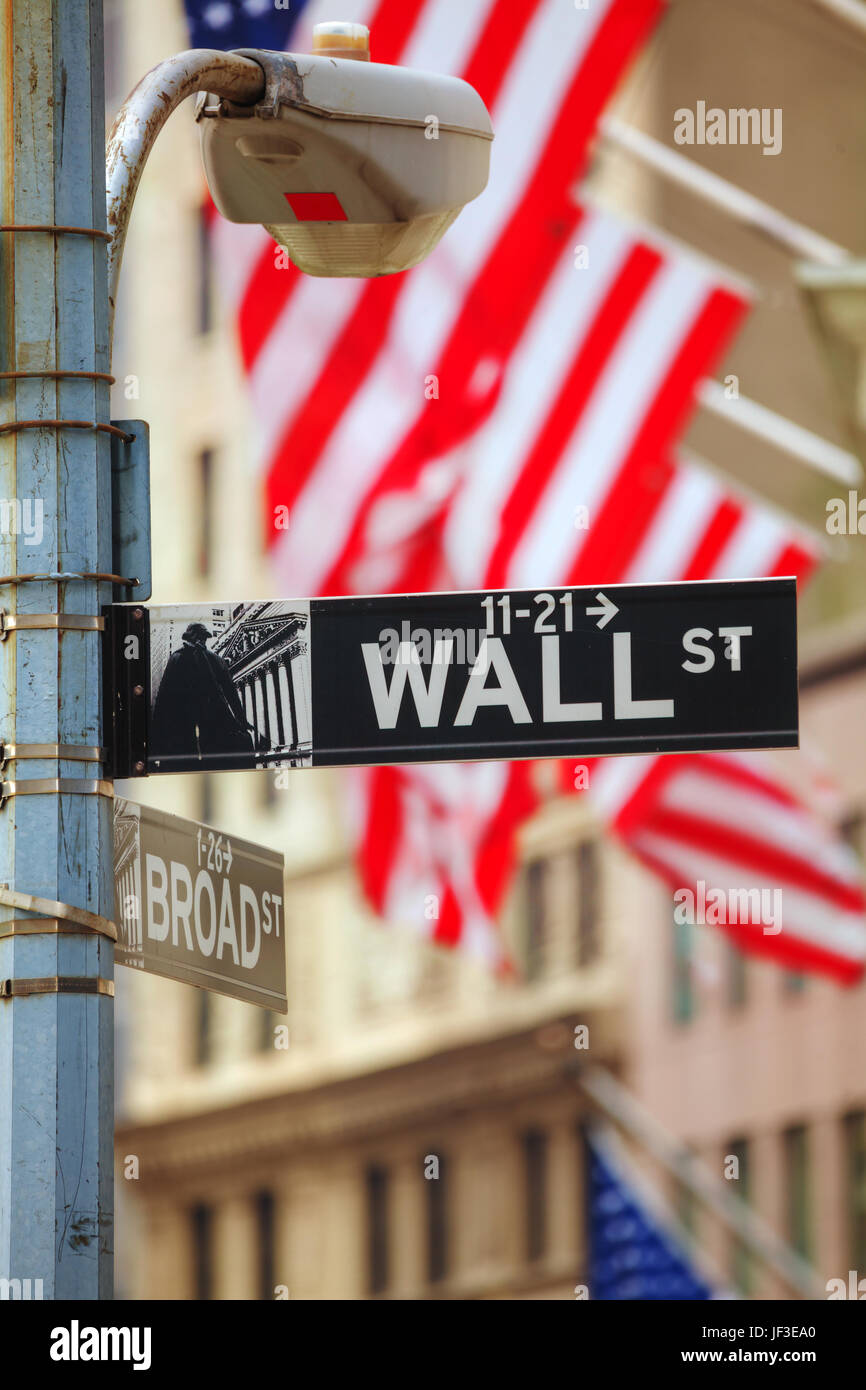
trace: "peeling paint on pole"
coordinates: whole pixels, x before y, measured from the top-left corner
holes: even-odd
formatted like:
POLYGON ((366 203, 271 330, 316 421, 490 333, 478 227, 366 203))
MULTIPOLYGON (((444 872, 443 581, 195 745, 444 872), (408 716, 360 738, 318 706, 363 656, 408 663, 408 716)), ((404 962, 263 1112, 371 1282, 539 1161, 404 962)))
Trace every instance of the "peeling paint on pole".
MULTIPOLYGON (((113 999, 109 993, 18 993, 0 1000, 0 1278, 42 1280, 46 1299, 111 1298, 113 1263, 113 999)), ((3 28, 0 219, 4 223, 105 230, 102 0, 0 0, 3 28)), ((101 236, 40 231, 0 232, 2 348, 1 371, 31 374, 0 381, 0 425, 40 419, 108 422, 108 383, 79 374, 55 379, 38 373, 107 373, 109 366, 106 242, 101 236)), ((0 495, 41 500, 44 520, 40 536, 0 535, 0 573, 93 572, 111 569, 109 438, 101 430, 50 428, 0 432, 0 495)), ((108 797, 67 791, 14 796, 0 811, 0 885, 111 918, 113 910, 111 817, 108 797)), ((0 738, 6 743, 103 746, 100 698, 101 634, 97 631, 18 630, 0 644, 0 738)), ((10 923, 34 915, 0 905, 0 979, 23 982, 57 977, 108 991, 113 979, 113 944, 100 935, 64 929, 43 917, 44 932, 11 932, 10 923)), ((0 607, 21 613, 97 615, 111 588, 89 580, 0 586, 0 607)), ((99 764, 39 757, 10 762, 3 776, 14 780, 99 778, 99 764)))

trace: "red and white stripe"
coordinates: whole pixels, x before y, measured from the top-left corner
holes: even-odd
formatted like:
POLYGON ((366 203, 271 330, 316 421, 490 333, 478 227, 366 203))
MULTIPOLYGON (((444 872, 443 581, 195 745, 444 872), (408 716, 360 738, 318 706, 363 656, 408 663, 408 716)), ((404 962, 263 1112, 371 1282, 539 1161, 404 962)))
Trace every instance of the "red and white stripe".
POLYGON ((529 764, 482 763, 478 764, 375 768, 349 771, 361 879, 368 900, 384 920, 403 926, 439 946, 454 948, 499 972, 510 967, 495 918, 516 862, 516 831, 538 805, 529 764))
MULTIPOLYGON (((276 567, 289 591, 311 593, 358 590, 355 575, 365 564, 370 530, 375 535, 383 497, 415 488, 425 467, 471 433, 493 407, 510 356, 581 215, 570 191, 583 168, 594 123, 626 64, 663 9, 663 0, 599 0, 584 11, 550 0, 477 0, 380 0, 343 7, 370 26, 373 58, 461 74, 480 91, 491 111, 496 131, 489 188, 460 217, 434 255, 412 272, 375 281, 318 281, 276 266, 273 246, 252 229, 216 232, 238 317, 241 354, 249 379, 260 456, 265 460, 268 508, 289 507, 289 528, 269 531, 276 567), (440 380, 439 400, 425 398, 425 381, 433 374, 440 380)), ((303 47, 303 34, 325 7, 309 6, 294 46, 303 47)))
MULTIPOLYGON (((821 819, 772 779, 760 754, 726 754, 581 760, 590 770, 590 795, 600 820, 672 888, 740 890, 781 889, 781 930, 766 933, 760 922, 724 927, 744 950, 764 954, 792 968, 814 969, 846 983, 860 977, 866 952, 863 885, 853 856, 821 819)), ((528 764, 381 769, 354 774, 365 797, 360 862, 369 898, 387 920, 408 922, 431 940, 468 950, 495 965, 503 964, 495 918, 513 867, 516 831, 538 803, 528 764), (426 913, 429 893, 443 908, 433 919, 426 913)), ((796 573, 805 580, 818 557, 817 544, 773 510, 726 490, 710 472, 693 464, 672 465, 664 501, 623 566, 621 577, 630 581, 796 573)), ((574 761, 560 765, 562 792, 574 791, 574 761)))
MULTIPOLYGON (((809 573, 815 552, 783 518, 730 492, 705 470, 673 459, 672 448, 692 405, 696 383, 714 365, 744 310, 744 297, 705 266, 576 201, 573 192, 597 117, 629 60, 662 12, 663 0, 596 0, 586 11, 552 0, 346 0, 341 17, 370 24, 374 59, 458 73, 474 84, 487 102, 496 131, 489 188, 462 214, 434 255, 412 272, 371 282, 313 280, 277 266, 273 244, 260 230, 218 223, 215 234, 224 281, 235 309, 265 473, 268 508, 289 506, 289 529, 266 531, 287 593, 365 592, 430 587, 494 587, 809 573), (589 529, 574 526, 578 506, 588 509, 589 529), (575 264, 576 246, 587 248, 588 265, 575 264), (438 380, 438 396, 424 396, 429 377, 438 380)), ((742 943, 849 979, 863 962, 863 909, 849 861, 809 813, 736 754, 717 757, 593 760, 592 793, 603 817, 647 863, 678 887, 700 877, 738 887, 783 886, 784 931, 742 943)), ((356 775, 361 871, 368 897, 382 915, 498 966, 503 956, 494 919, 511 872, 516 830, 535 805, 529 764, 373 769, 356 775)), ((292 46, 307 49, 311 25, 330 16, 323 2, 308 6, 292 46)))
POLYGON ((522 587, 544 582, 616 582, 677 478, 677 469, 661 460, 691 410, 696 385, 717 360, 746 307, 743 295, 720 284, 718 275, 698 258, 659 247, 604 213, 583 211, 575 236, 588 252, 588 266, 578 270, 570 246, 532 318, 511 367, 502 400, 488 426, 473 441, 471 469, 444 526, 444 543, 458 587, 522 587), (576 508, 586 508, 590 525, 584 530, 575 525, 576 508), (484 571, 479 570, 478 527, 486 544, 484 571))
POLYGON ((610 762, 595 768, 592 787, 612 826, 636 854, 675 890, 686 888, 697 896, 699 883, 704 883, 704 894, 720 889, 729 903, 731 891, 779 893, 778 901, 769 896, 773 920, 717 924, 744 950, 769 957, 788 968, 819 971, 847 984, 859 979, 866 956, 865 900, 861 870, 854 855, 835 833, 763 771, 754 756, 730 753, 647 760, 642 768, 628 768, 629 776, 618 778, 610 762))

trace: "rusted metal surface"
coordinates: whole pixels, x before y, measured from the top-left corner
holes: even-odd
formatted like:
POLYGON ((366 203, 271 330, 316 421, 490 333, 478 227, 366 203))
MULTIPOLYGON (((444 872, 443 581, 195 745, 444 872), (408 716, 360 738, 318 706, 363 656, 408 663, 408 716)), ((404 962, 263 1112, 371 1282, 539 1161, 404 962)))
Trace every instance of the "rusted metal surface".
MULTIPOLYGON (((84 914, 87 924, 113 913, 110 801, 69 787, 82 765, 69 748, 103 748, 100 610, 111 597, 111 585, 98 577, 111 569, 109 386, 101 22, 102 0, 0 0, 4 42, 0 90, 0 371, 0 499, 39 502, 39 527, 14 526, 0 536, 4 623, 18 634, 0 647, 0 737, 24 755, 7 761, 18 794, 0 808, 0 923, 38 908, 39 917, 65 915, 74 932, 0 935, 0 975, 4 980, 65 979, 111 981, 113 942, 68 913, 84 914), (57 427, 64 420, 81 421, 86 428, 57 427)), ((113 1261, 113 1002, 107 993, 22 996, 17 985, 0 1004, 0 1278, 18 1278, 37 1270, 48 1299, 92 1299, 111 1296, 113 1261)))
MULTIPOLYGON (((21 420, 0 424, 0 433, 15 433, 27 429, 79 429, 83 430, 91 429, 118 437, 126 442, 130 442, 134 437, 108 423, 78 420, 37 418, 39 419, 21 420)), ((68 376, 79 376, 92 380, 106 380, 109 374, 92 372, 72 373, 53 373, 56 378, 64 378, 68 376)), ((30 376, 41 376, 46 374, 41 372, 26 374, 30 376)))
POLYGON ((0 372, 0 380, 20 380, 38 378, 43 378, 53 380, 67 379, 71 378, 106 381, 109 385, 114 384, 115 378, 109 373, 85 371, 67 371, 42 369, 37 371, 6 371, 0 372))
POLYGON ((143 77, 118 112, 107 141, 106 164, 107 222, 112 239, 109 251, 109 309, 112 325, 121 263, 130 215, 140 178, 153 145, 169 117, 182 101, 202 90, 241 105, 252 105, 262 98, 265 84, 263 69, 251 58, 217 50, 193 49, 176 55, 159 64, 143 77))

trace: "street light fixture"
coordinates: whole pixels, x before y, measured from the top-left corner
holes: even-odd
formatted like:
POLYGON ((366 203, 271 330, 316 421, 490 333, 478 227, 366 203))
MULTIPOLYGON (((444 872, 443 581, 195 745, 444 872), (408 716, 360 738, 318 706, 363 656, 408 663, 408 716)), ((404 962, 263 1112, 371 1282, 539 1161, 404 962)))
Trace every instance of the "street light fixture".
POLYGON ((465 204, 486 187, 493 130, 484 102, 470 85, 457 78, 369 61, 368 31, 358 24, 317 25, 312 56, 262 51, 191 50, 164 61, 143 78, 118 113, 109 136, 107 154, 110 307, 113 315, 124 243, 134 196, 150 150, 170 114, 188 96, 199 93, 196 109, 207 179, 217 208, 231 221, 262 224, 302 270, 312 275, 369 277, 405 270, 427 257, 465 204))
POLYGON ((223 99, 200 98, 197 107, 204 164, 212 196, 220 212, 231 221, 262 223, 304 273, 320 276, 372 276, 402 271, 425 259, 466 203, 478 196, 487 184, 492 130, 489 115, 475 89, 460 79, 392 65, 246 50, 265 71, 265 94, 252 108, 223 99))

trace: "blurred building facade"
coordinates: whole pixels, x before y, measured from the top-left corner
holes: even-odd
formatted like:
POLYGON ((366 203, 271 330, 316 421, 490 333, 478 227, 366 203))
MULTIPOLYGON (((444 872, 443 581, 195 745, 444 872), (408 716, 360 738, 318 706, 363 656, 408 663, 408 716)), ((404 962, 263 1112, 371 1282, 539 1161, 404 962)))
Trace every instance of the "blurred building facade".
MULTIPOLYGON (((674 930, 670 895, 596 830, 581 800, 550 800, 521 836, 522 872, 502 924, 519 976, 497 981, 470 963, 378 925, 361 902, 343 823, 342 784, 334 773, 293 771, 284 790, 270 773, 171 776, 119 787, 121 794, 208 822, 285 852, 289 1007, 286 1017, 128 970, 119 973, 118 1288, 128 1298, 573 1298, 586 1273, 580 1124, 587 1112, 573 1069, 586 1060, 613 1068, 671 1133, 692 1145, 722 1182, 728 1155, 740 1159, 737 1190, 828 1279, 866 1268, 866 1044, 860 1024, 866 986, 845 992, 744 959, 708 929, 674 930)), ((151 423, 155 603, 276 598, 263 556, 260 483, 252 469, 256 425, 246 406, 240 365, 209 262, 196 131, 183 110, 161 136, 142 182, 125 261, 115 356, 114 418, 141 416, 151 423)), ((806 0, 743 0, 725 7, 679 1, 622 91, 617 113, 670 145, 674 110, 697 102, 784 108, 786 145, 775 159, 756 149, 688 149, 684 152, 855 251, 864 237, 866 133, 854 123, 866 43, 806 0)), ((792 285, 790 257, 619 155, 601 148, 591 180, 596 196, 677 236, 763 289, 755 312, 719 376, 736 375, 742 392, 843 447, 836 402, 792 285)), ((862 844, 866 794, 862 717, 866 692, 866 630, 858 626, 866 539, 842 539, 805 605, 804 743, 820 749, 840 787, 848 833, 862 844)), ((823 532, 826 500, 841 486, 707 411, 699 411, 688 446, 823 532)), ((110 106, 161 58, 188 45, 180 0, 106 0, 110 106)), ((671 1189, 682 1219, 725 1277, 754 1297, 776 1294, 774 1279, 745 1259, 716 1224, 671 1189)), ((781 759, 796 780, 801 753, 781 759)))
MULTIPOLYGON (((814 1267, 821 1283, 866 1269, 866 1039, 863 1028, 866 981, 848 989, 741 954, 712 928, 674 925, 667 951, 660 951, 653 931, 635 931, 631 939, 632 981, 628 1002, 629 1036, 625 1081, 656 1119, 691 1148, 723 1182, 736 1158, 740 1174, 729 1185, 814 1267)), ((861 732, 866 701, 866 624, 861 619, 814 636, 801 653, 801 751, 777 759, 795 784, 812 752, 833 770, 832 808, 850 844, 866 858, 866 747, 861 732)), ((753 1296, 781 1296, 773 1277, 750 1262, 718 1225, 671 1185, 670 1198, 701 1247, 743 1292, 753 1296)))

